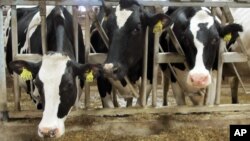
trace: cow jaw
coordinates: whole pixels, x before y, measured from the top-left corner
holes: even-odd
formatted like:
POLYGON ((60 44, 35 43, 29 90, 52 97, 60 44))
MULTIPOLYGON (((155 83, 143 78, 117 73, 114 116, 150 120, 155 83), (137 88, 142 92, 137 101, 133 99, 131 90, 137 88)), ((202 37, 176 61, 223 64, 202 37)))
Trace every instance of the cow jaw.
POLYGON ((40 137, 44 137, 44 133, 46 137, 47 132, 55 131, 53 132, 56 132, 52 135, 47 135, 50 137, 60 137, 64 132, 64 122, 66 118, 66 116, 62 118, 58 118, 58 110, 60 102, 59 88, 61 81, 63 75, 65 71, 67 63, 70 60, 68 56, 63 56, 63 55, 59 53, 57 54, 49 55, 45 55, 43 58, 42 64, 38 75, 40 79, 44 86, 43 91, 44 89, 45 106, 42 119, 39 125, 39 127, 38 132, 40 137))

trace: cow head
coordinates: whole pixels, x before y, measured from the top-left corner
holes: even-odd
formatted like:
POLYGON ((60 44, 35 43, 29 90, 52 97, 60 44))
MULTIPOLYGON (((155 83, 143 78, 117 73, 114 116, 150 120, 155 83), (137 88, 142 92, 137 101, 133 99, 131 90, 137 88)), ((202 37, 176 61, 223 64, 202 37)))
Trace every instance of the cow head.
POLYGON ((34 82, 41 96, 43 102, 45 106, 44 107, 43 116, 38 128, 38 133, 40 137, 59 137, 63 134, 65 130, 64 125, 65 120, 76 100, 77 94, 77 88, 75 79, 77 75, 81 78, 84 78, 87 72, 91 70, 96 74, 97 70, 97 65, 93 65, 87 64, 83 65, 75 62, 70 59, 67 55, 60 53, 50 53, 42 57, 42 61, 38 63, 33 63, 25 61, 18 60, 14 61, 9 64, 11 69, 18 74, 22 74, 24 70, 31 73, 34 79, 34 82))
POLYGON ((190 70, 187 79, 187 83, 192 86, 199 88, 205 88, 211 83, 211 79, 210 70, 217 66, 215 61, 218 56, 218 50, 222 41, 223 41, 224 36, 230 33, 234 34, 242 31, 242 27, 237 24, 230 24, 223 26, 219 23, 218 19, 211 15, 210 11, 208 9, 184 8, 184 11, 176 11, 175 16, 180 16, 173 26, 173 29, 177 36, 186 56, 186 59, 190 70))
POLYGON ((150 14, 144 11, 137 1, 133 0, 120 0, 120 4, 114 9, 109 9, 106 16, 107 18, 106 23, 104 28, 109 38, 109 50, 107 58, 104 64, 104 70, 107 74, 116 79, 120 79, 127 75, 128 71, 133 68, 138 67, 138 64, 141 65, 140 61, 142 61, 145 36, 146 27, 149 26, 152 34, 152 28, 158 21, 162 21, 165 27, 170 24, 170 19, 167 15, 163 14, 150 14))

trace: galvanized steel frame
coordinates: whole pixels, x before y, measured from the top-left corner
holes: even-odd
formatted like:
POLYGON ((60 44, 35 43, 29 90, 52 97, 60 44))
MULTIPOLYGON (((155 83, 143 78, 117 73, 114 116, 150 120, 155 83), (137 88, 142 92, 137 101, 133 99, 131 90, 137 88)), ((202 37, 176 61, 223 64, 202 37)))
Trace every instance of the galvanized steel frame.
MULTIPOLYGON (((13 47, 17 46, 17 42, 16 15, 15 17, 16 10, 16 6, 14 5, 38 5, 38 4, 42 5, 41 9, 45 4, 48 5, 63 5, 72 6, 83 5, 88 7, 89 6, 100 6, 101 2, 97 0, 96 1, 82 0, 65 0, 61 1, 57 0, 51 1, 47 1, 45 2, 44 0, 36 1, 28 0, 30 1, 20 0, 1 0, 0 2, 0 6, 3 5, 12 5, 12 39, 13 47)), ((232 0, 213 1, 209 0, 204 0, 204 2, 194 2, 188 1, 176 2, 165 0, 167 1, 144 1, 138 0, 139 2, 140 3, 146 6, 156 5, 157 6, 161 5, 162 6, 200 6, 223 7, 250 7, 250 3, 239 3, 232 0)), ((87 25, 86 32, 85 44, 87 49, 85 53, 86 57, 86 62, 88 62, 89 46, 89 28, 90 22, 89 24, 88 16, 85 17, 87 17, 86 24, 87 25)), ((36 59, 38 58, 36 57, 40 55, 35 55, 35 57, 32 55, 25 55, 25 56, 17 54, 17 50, 13 49, 13 53, 15 57, 12 59, 28 59, 36 59)), ((0 94, 0 99, 3 99, 3 107, 0 102, 0 115, 3 111, 7 111, 7 110, 5 106, 7 104, 6 93, 4 92, 0 94)), ((6 77, 3 69, 1 69, 1 73, 2 72, 0 76, 1 82, 4 81, 4 82, 0 84, 1 88, 5 88, 6 90, 6 77)), ((18 89, 20 88, 16 88, 15 92, 16 94, 17 100, 15 100, 16 106, 16 110, 20 110, 19 106, 18 99, 20 99, 18 89)), ((46 16, 44 19, 44 13, 43 15, 41 11, 42 21, 42 25, 43 29, 46 29, 46 16)), ((0 34, 2 31, 2 25, 1 20, 2 14, 2 10, 0 7, 0 34)), ((155 102, 156 98, 156 92, 153 92, 153 99, 152 106, 156 106, 155 102)), ((85 106, 88 107, 89 97, 90 96, 86 96, 85 98, 85 102, 86 102, 85 106)), ((157 58, 155 58, 157 63, 158 62, 164 62, 161 57, 157 58)), ((3 38, 1 36, 0 39, 0 47, 3 42, 3 38)), ((109 2, 110 5, 115 5, 118 3, 114 2, 109 2)), ((224 111, 227 109, 223 108, 220 108, 220 111, 224 111)), ((42 36, 46 36, 46 33, 42 32, 42 36)), ((0 49, 0 53, 2 53, 3 49, 1 47, 0 49)), ((154 74, 157 70, 157 68, 154 68, 154 74)), ((217 103, 219 103, 219 97, 217 97, 217 103)), ((175 107, 177 111, 181 108, 175 107)), ((206 112, 206 108, 204 108, 205 111, 198 111, 201 112, 206 112)), ((105 112, 101 115, 106 115, 105 112)), ((163 56, 167 59, 169 57, 163 56)), ((0 65, 3 64, 5 63, 1 62, 0 65)), ((18 83, 16 79, 14 82, 18 83)), ((43 49, 44 53, 45 52, 47 51, 43 49)), ((46 46, 43 41, 44 46, 46 46)), ((160 54, 160 57, 162 55, 164 54, 160 54)), ((244 109, 246 110, 250 110, 250 109, 244 109)), ((127 113, 131 113, 129 112, 124 112, 127 113)), ((134 109, 130 110, 133 111, 134 109)), ((76 29, 78 28, 73 28, 76 29)), ((181 60, 183 59, 178 59, 181 60)), ((152 88, 155 89, 157 88, 152 88)), ((137 108, 136 111, 138 110, 137 108)))

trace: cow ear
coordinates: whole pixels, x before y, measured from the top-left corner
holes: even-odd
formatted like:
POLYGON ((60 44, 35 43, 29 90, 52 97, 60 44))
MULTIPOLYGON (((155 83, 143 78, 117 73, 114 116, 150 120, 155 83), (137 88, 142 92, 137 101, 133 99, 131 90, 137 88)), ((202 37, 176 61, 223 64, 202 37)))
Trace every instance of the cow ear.
POLYGON ((97 78, 102 72, 102 65, 100 64, 85 64, 73 63, 73 68, 75 76, 79 76, 79 78, 83 80, 90 81, 90 82, 94 80, 93 79, 97 78))
POLYGON ((219 28, 219 33, 220 37, 224 39, 227 43, 227 48, 231 46, 231 45, 235 43, 236 40, 239 36, 238 32, 242 32, 243 31, 243 27, 241 25, 233 23, 234 24, 230 24, 219 28))
POLYGON ((224 38, 227 34, 231 33, 235 33, 242 32, 243 31, 243 27, 242 26, 238 24, 232 23, 233 24, 229 24, 225 26, 222 26, 219 31, 220 36, 224 38))
POLYGON ((40 68, 41 64, 41 62, 36 63, 20 60, 16 60, 11 62, 10 61, 9 66, 10 70, 13 71, 19 75, 22 75, 24 73, 31 73, 33 77, 34 78, 37 74, 40 68))
POLYGON ((171 18, 167 15, 162 13, 157 13, 159 14, 153 14, 155 15, 150 14, 146 14, 145 18, 147 26, 153 27, 154 26, 161 21, 161 23, 163 26, 163 28, 165 28, 172 24, 172 22, 171 18))

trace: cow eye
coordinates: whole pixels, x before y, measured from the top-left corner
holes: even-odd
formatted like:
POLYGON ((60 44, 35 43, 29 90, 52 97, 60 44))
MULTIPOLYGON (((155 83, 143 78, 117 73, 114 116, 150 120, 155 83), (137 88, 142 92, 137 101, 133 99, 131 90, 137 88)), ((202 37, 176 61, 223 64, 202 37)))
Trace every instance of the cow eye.
POLYGON ((218 43, 219 39, 218 38, 214 38, 211 43, 211 44, 215 45, 214 44, 218 43))

